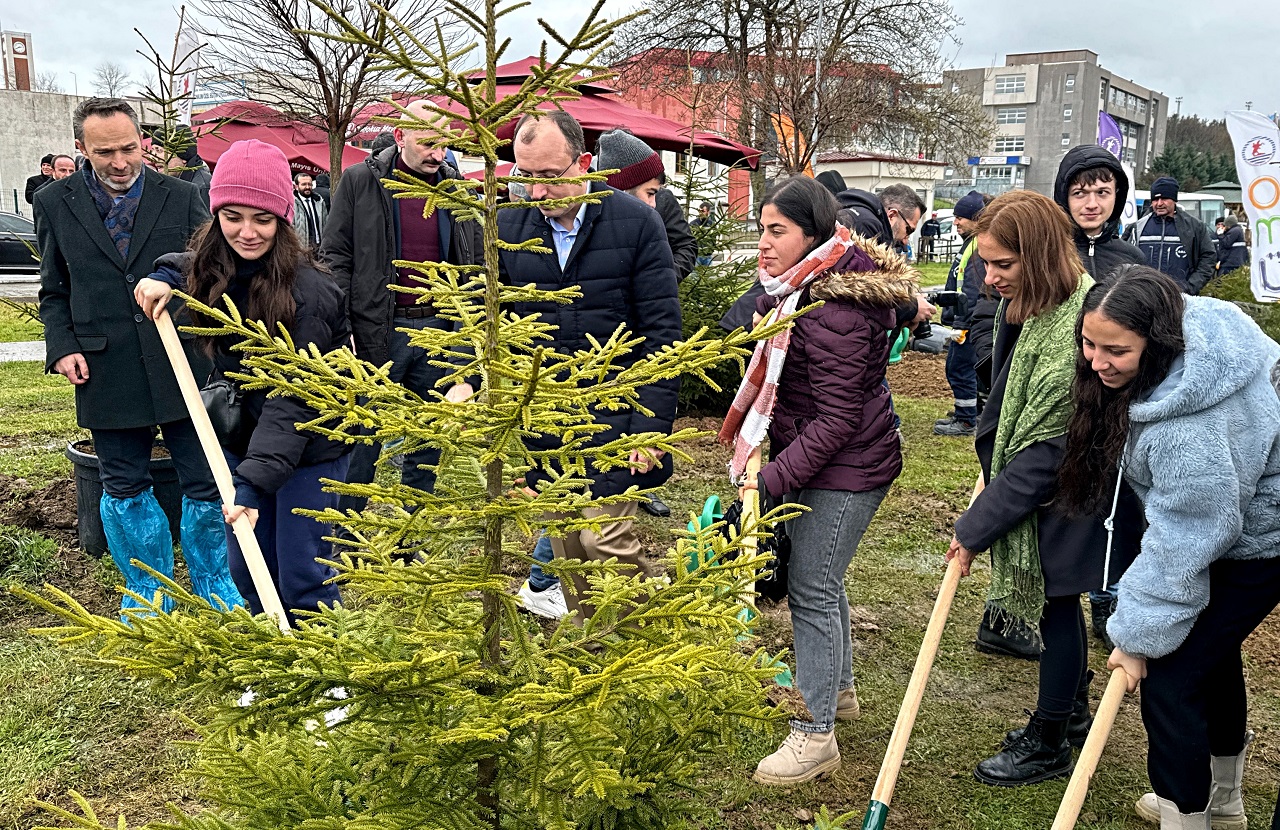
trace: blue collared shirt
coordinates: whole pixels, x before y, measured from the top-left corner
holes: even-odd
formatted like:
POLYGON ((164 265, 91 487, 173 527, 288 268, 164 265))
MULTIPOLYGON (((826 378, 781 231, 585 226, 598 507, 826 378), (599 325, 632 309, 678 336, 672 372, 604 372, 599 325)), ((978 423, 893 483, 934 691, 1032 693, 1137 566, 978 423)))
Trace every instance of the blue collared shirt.
POLYGON ((577 235, 581 228, 587 205, 583 203, 580 207, 571 228, 567 230, 555 220, 544 216, 544 220, 550 225, 552 232, 552 239, 561 269, 563 269, 575 243, 577 235))

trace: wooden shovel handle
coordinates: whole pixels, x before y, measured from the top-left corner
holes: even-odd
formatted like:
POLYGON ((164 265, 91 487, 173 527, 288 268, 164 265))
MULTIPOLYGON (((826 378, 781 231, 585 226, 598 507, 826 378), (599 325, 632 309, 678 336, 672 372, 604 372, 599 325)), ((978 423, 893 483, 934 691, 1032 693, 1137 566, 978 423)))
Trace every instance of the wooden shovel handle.
POLYGON ((1095 772, 1127 689, 1127 675, 1123 669, 1117 669, 1112 672, 1102 699, 1098 707, 1085 744, 1082 750, 1052 826, 1051 830, 1070 830, 1075 827, 1092 776, 1095 772))
MULTIPOLYGON (((221 498, 226 507, 235 505, 235 489, 230 470, 201 398, 199 389, 168 311, 162 311, 155 323, 201 445, 215 480, 221 498)), ((231 526, 251 576, 256 591, 265 611, 276 621, 282 632, 289 632, 290 626, 277 591, 248 518, 242 514, 231 526)))
MULTIPOLYGON (((959 561, 955 558, 948 564, 903 701, 872 796, 872 803, 878 802, 886 808, 891 802, 894 790, 931 668, 935 658, 960 578, 959 561)), ((980 474, 974 487, 970 502, 971 505, 986 484, 980 474)))

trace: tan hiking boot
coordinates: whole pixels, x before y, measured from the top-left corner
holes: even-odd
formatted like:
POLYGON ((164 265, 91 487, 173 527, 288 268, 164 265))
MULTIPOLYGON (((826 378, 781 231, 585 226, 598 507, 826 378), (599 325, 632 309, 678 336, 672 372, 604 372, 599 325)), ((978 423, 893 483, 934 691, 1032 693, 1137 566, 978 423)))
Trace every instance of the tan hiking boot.
POLYGON ((760 761, 753 778, 758 783, 774 785, 794 785, 815 779, 840 767, 840 755, 834 732, 818 733, 793 729, 778 750, 760 761))
POLYGON ((838 692, 835 715, 837 720, 851 721, 859 719, 861 714, 860 707, 855 687, 851 686, 838 692))

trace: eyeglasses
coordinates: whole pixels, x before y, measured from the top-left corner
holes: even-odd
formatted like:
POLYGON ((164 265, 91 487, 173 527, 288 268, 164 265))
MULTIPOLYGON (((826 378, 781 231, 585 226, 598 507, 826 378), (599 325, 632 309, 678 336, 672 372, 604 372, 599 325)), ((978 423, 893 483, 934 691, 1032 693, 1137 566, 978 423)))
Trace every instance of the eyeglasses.
MULTIPOLYGON (((510 176, 526 176, 531 178, 550 179, 557 179, 565 177, 573 168, 579 164, 581 156, 574 159, 565 169, 557 173, 551 173, 532 171, 523 171, 517 167, 513 167, 510 176)), ((508 192, 513 199, 524 201, 530 200, 529 185, 523 183, 511 182, 508 186, 508 192)))
POLYGON ((891 209, 903 222, 906 227, 906 235, 909 237, 915 232, 917 225, 909 222, 901 212, 895 209, 891 209))

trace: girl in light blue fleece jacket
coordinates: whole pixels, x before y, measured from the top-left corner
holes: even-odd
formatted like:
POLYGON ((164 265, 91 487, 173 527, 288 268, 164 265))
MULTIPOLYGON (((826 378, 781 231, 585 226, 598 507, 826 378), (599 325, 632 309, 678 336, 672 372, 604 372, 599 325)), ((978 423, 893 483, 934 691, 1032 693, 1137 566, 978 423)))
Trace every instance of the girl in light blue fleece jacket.
POLYGON ((1140 554, 1120 580, 1118 607, 1107 628, 1116 648, 1108 665, 1126 670, 1132 691, 1141 679, 1143 717, 1149 740, 1148 768, 1154 791, 1137 802, 1138 814, 1167 828, 1245 828, 1240 788, 1248 730, 1241 644, 1280 602, 1280 401, 1270 375, 1280 358, 1280 348, 1234 305, 1210 298, 1184 297, 1170 278, 1144 266, 1126 266, 1088 292, 1081 315, 1073 413, 1057 496, 1065 510, 1084 511, 1111 504, 1119 467, 1144 504, 1147 523, 1140 554))

